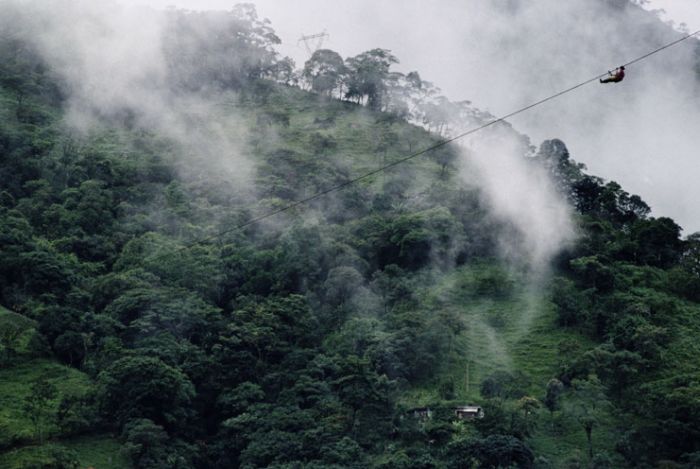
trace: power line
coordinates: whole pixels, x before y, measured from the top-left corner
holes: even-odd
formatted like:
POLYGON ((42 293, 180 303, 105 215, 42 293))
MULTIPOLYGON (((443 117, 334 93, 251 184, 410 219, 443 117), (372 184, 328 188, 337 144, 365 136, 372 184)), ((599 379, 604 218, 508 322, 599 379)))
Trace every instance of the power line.
MULTIPOLYGON (((607 72, 598 75, 519 109, 452 137, 442 140, 435 144, 344 182, 316 193, 310 196, 291 203, 281 208, 251 219, 246 222, 236 226, 196 240, 176 250, 175 253, 190 249, 196 245, 217 239, 227 234, 247 227, 325 196, 331 193, 339 191, 349 186, 404 163, 417 157, 437 149, 510 118, 564 95, 608 75, 607 72)), ((699 30, 669 43, 634 59, 624 64, 625 67, 639 62, 649 57, 699 34, 699 30)), ((153 258, 158 259, 164 255, 153 258)))

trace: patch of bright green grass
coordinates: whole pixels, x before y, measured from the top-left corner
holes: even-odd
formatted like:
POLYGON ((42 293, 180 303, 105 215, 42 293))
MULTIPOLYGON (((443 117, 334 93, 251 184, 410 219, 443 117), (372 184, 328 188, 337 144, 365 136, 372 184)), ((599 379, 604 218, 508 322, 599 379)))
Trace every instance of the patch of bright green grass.
MULTIPOLYGON (((0 369, 0 447, 6 447, 17 442, 34 440, 35 430, 31 422, 23 411, 24 400, 29 395, 32 383, 41 378, 46 378, 58 388, 58 397, 52 403, 57 407, 62 396, 66 394, 82 395, 88 392, 92 386, 89 377, 79 371, 46 359, 35 359, 19 363, 15 366, 8 368, 0 369)), ((54 426, 45 430, 45 435, 55 434, 57 430, 54 426)))
POLYGON ((51 443, 40 446, 28 446, 8 451, 4 453, 0 454, 0 466, 4 469, 23 469, 32 467, 65 467, 57 464, 74 461, 77 455, 71 452, 61 445, 51 443))
POLYGON ((111 469, 128 469, 132 467, 127 458, 122 454, 119 442, 108 436, 90 436, 57 442, 53 442, 40 446, 26 446, 0 454, 0 467, 4 469, 23 469, 29 467, 58 467, 58 461, 64 462, 78 460, 80 468, 111 469))
POLYGON ((113 438, 108 436, 87 436, 85 437, 62 441, 63 445, 76 452, 82 468, 93 467, 96 469, 127 469, 132 467, 125 455, 121 451, 121 446, 119 442, 113 438))
MULTIPOLYGON (((465 330, 453 343, 449 364, 434 381, 414 388, 405 393, 401 401, 409 407, 434 404, 440 401, 438 390, 439 383, 449 380, 455 384, 455 403, 472 404, 482 401, 480 386, 483 380, 496 371, 524 374, 527 378, 525 393, 542 401, 547 382, 557 375, 561 361, 560 343, 578 343, 581 351, 595 346, 589 339, 572 330, 561 328, 556 323, 556 312, 545 291, 527 287, 527 278, 504 270, 495 263, 484 262, 479 264, 466 266, 447 276, 436 286, 432 286, 425 301, 435 307, 452 310, 463 320, 465 330)), ((586 435, 581 425, 571 413, 558 410, 553 416, 543 407, 536 415, 536 430, 528 442, 536 455, 544 457, 555 467, 563 467, 572 457, 587 465, 588 460, 586 435)), ((609 413, 604 415, 593 433, 593 452, 605 451, 613 455, 619 421, 609 413)), ((563 399, 567 407, 576 406, 575 401, 567 394, 563 399)))

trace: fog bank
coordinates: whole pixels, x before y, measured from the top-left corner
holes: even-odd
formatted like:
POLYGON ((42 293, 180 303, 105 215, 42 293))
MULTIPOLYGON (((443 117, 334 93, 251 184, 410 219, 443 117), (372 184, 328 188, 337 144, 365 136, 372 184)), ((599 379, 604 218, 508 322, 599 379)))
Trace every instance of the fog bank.
MULTIPOLYGON (((543 0, 531 3, 520 0, 444 0, 428 5, 420 0, 350 1, 302 0, 294 3, 277 0, 256 0, 260 15, 269 17, 283 41, 281 51, 302 63, 307 53, 296 43, 300 35, 328 30, 330 38, 325 45, 347 57, 378 46, 389 49, 402 60, 401 70, 418 70, 424 78, 439 85, 453 101, 466 99, 500 116, 626 62, 678 37, 670 27, 664 30, 658 18, 625 0, 543 0)), ((652 207, 654 216, 671 216, 684 227, 686 234, 700 229, 700 186, 694 182, 700 168, 695 148, 700 116, 693 50, 699 44, 694 39, 631 67, 624 83, 605 87, 593 84, 513 119, 514 126, 531 136, 535 144, 550 138, 562 138, 570 149, 573 158, 586 164, 594 174, 620 182, 628 192, 640 194, 652 207)), ((164 0, 147 3, 156 7, 171 4, 193 8, 230 8, 231 2, 220 0, 164 0)), ((663 2, 651 1, 646 8, 663 7, 663 2)), ((138 4, 144 0, 120 0, 138 4)))

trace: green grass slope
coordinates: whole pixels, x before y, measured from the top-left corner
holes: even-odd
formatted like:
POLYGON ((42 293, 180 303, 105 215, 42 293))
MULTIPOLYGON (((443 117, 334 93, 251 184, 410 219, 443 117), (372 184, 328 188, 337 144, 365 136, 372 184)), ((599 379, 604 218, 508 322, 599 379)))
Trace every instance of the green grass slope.
MULTIPOLYGON (((496 260, 463 267, 441 278, 437 286, 423 292, 426 304, 435 310, 450 310, 456 313, 463 325, 463 331, 451 346, 451 363, 440 371, 434 379, 405 393, 401 400, 407 408, 440 405, 472 405, 486 403, 480 392, 481 383, 495 373, 504 372, 518 377, 516 385, 523 395, 534 397, 542 402, 548 381, 557 376, 560 368, 571 357, 567 355, 567 346, 585 350, 595 345, 590 339, 575 330, 562 328, 556 323, 556 311, 549 299, 547 289, 539 285, 529 284, 526 276, 506 270, 496 260), (447 401, 440 394, 441 383, 454 382, 454 398, 447 401)), ((560 409, 552 414, 542 406, 534 415, 534 431, 528 441, 536 455, 553 467, 566 467, 570 463, 586 461, 587 442, 583 427, 567 409, 577 403, 571 395, 565 395, 560 409)), ((621 422, 616 416, 608 413, 593 433, 593 448, 614 455, 614 445, 621 422)), ((514 404, 518 399, 505 399, 505 404, 514 404)))
POLYGON ((120 451, 121 445, 117 440, 109 436, 92 436, 72 437, 54 423, 42 424, 44 444, 40 446, 36 428, 25 410, 26 397, 31 393, 31 386, 42 378, 57 387, 57 395, 49 404, 49 412, 55 414, 63 397, 68 395, 79 397, 88 394, 94 387, 91 379, 79 370, 61 364, 51 358, 42 357, 32 349, 31 342, 35 332, 35 321, 0 306, 0 332, 6 337, 12 332, 12 353, 8 355, 6 347, 0 349, 5 358, 0 369, 0 468, 17 469, 29 467, 43 467, 55 464, 67 455, 80 462, 80 467, 88 467, 121 469, 130 467, 128 461, 120 451))

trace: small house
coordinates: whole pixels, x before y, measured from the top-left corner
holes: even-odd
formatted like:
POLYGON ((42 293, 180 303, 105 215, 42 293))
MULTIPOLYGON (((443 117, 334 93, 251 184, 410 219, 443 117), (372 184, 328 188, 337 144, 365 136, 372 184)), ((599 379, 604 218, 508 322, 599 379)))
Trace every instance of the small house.
POLYGON ((457 418, 461 420, 468 420, 481 419, 484 417, 484 413, 483 409, 479 406, 459 406, 454 408, 454 412, 457 418))

